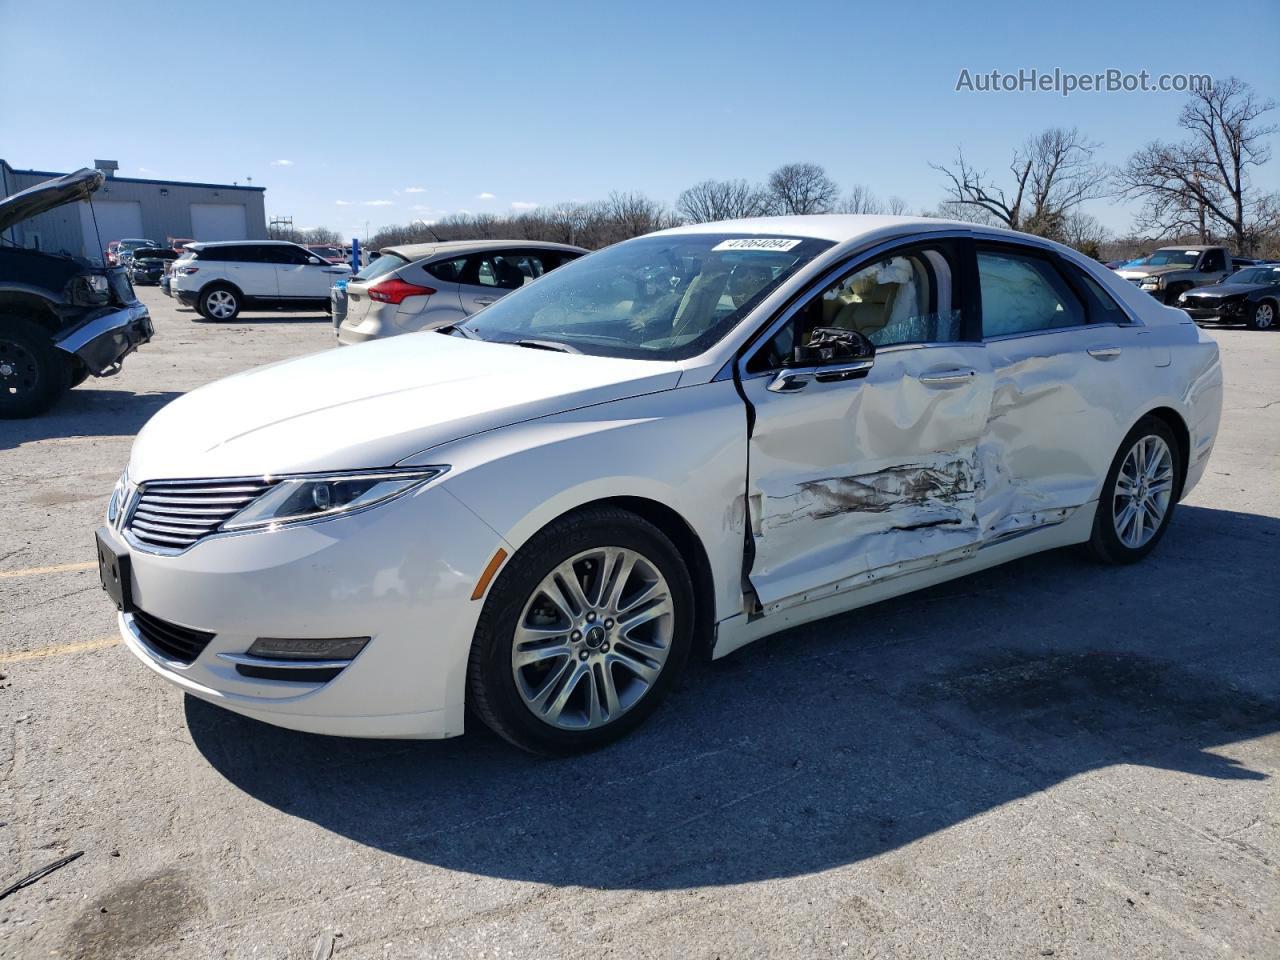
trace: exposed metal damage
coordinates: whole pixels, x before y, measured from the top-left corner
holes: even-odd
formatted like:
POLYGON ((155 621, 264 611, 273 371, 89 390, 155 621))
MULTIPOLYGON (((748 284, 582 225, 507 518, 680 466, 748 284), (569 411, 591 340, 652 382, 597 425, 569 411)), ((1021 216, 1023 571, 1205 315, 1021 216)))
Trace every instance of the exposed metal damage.
MULTIPOLYGON (((973 462, 962 459, 954 459, 942 464, 906 464, 855 476, 818 479, 800 483, 798 497, 806 503, 802 515, 796 511, 776 516, 774 523, 790 522, 803 516, 812 519, 824 519, 848 512, 882 513, 904 508, 955 505, 975 493, 975 474, 973 462)), ((958 516, 924 523, 943 522, 963 522, 958 516)))

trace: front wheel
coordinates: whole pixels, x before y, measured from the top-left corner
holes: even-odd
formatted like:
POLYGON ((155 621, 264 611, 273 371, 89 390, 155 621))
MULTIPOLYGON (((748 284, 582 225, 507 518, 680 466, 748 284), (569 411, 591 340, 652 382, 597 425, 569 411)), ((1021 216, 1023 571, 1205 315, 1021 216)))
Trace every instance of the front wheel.
POLYGON ((70 387, 71 366, 66 355, 53 346, 49 334, 40 326, 25 319, 0 317, 0 419, 14 419, 34 416, 47 410, 63 396, 70 387))
POLYGON ((1155 417, 1146 417, 1133 428, 1122 443, 1105 480, 1097 506, 1094 528, 1089 544, 1091 552, 1100 561, 1113 564, 1135 563, 1149 554, 1164 535, 1174 511, 1183 480, 1177 440, 1166 423, 1155 417))
POLYGON ((234 319, 240 311, 241 307, 240 298, 236 291, 226 287, 214 287, 203 291, 200 295, 198 302, 198 311, 205 319, 213 321, 229 321, 234 319))
POLYGON ((1277 321, 1275 305, 1269 301, 1262 301, 1255 305, 1248 324, 1254 330, 1265 330, 1274 329, 1277 321))
POLYGON ((536 753, 563 755, 601 747, 633 730, 666 696, 687 658, 694 624, 692 580, 678 550, 659 528, 626 511, 608 507, 590 509, 559 519, 537 534, 515 555, 493 585, 479 620, 470 659, 468 683, 470 705, 486 724, 513 744, 536 753))

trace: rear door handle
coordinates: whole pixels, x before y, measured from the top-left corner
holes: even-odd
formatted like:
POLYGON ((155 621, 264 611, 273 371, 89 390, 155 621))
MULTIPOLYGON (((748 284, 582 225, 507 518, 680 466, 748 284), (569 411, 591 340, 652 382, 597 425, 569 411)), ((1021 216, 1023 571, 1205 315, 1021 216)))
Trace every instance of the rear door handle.
POLYGON ((473 302, 478 305, 483 306, 494 303, 499 298, 493 297, 480 297, 474 298, 473 302))
POLYGON ((918 378, 919 382, 928 386, 951 386, 971 382, 976 375, 976 371, 972 369, 952 369, 922 375, 918 378))
POLYGON ((1109 361, 1118 358, 1121 354, 1121 348, 1117 346, 1102 346, 1087 349, 1088 354, 1095 359, 1102 361, 1109 361))

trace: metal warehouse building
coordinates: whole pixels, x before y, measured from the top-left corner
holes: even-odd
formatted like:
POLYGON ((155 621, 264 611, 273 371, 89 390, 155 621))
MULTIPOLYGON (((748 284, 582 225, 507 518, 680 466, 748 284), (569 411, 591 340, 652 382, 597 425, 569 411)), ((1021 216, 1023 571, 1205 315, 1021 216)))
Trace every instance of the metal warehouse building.
MULTIPOLYGON (((99 259, 98 234, 104 247, 110 241, 125 238, 145 238, 161 243, 178 238, 202 241, 260 239, 267 238, 263 187, 116 177, 116 161, 94 161, 108 177, 103 187, 93 195, 92 210, 87 202, 63 206, 15 226, 4 235, 12 244, 99 259), (98 231, 94 230, 95 213, 98 231)), ((63 173, 15 169, 0 158, 0 196, 8 196, 63 173)))

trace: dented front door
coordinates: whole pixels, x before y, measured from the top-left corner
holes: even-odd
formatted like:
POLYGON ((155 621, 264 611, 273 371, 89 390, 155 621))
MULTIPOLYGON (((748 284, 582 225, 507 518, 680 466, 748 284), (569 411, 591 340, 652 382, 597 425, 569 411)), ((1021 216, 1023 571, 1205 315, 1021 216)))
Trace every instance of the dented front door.
POLYGON ((992 400, 992 376, 982 344, 958 342, 944 345, 906 345, 881 348, 866 379, 810 383, 795 392, 770 392, 771 374, 743 378, 743 387, 755 415, 749 443, 748 504, 754 552, 747 575, 763 607, 853 588, 929 565, 937 557, 976 547, 980 537, 978 502, 985 482, 980 452, 992 400))

